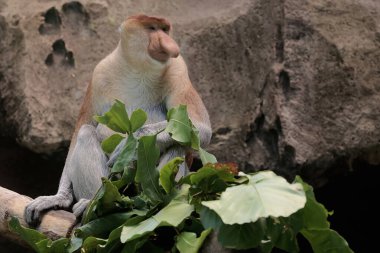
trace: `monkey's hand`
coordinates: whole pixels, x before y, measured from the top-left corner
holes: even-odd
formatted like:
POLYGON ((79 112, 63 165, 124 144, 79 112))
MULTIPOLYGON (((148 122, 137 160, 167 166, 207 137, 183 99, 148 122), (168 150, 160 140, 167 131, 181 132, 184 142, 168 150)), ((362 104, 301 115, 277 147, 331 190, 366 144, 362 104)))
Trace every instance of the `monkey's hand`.
POLYGON ((143 126, 134 133, 134 135, 138 138, 142 136, 155 134, 162 130, 166 128, 167 122, 165 119, 164 121, 156 122, 158 123, 147 124, 143 126))
POLYGON ((138 130, 136 131, 135 136, 139 138, 139 137, 147 135, 157 134, 158 132, 157 139, 157 144, 160 149, 161 152, 163 152, 168 148, 174 144, 174 142, 171 138, 169 134, 167 132, 163 131, 166 127, 167 125, 167 120, 159 122, 145 125, 138 130))
POLYGON ((68 195, 58 194, 57 195, 47 196, 41 196, 37 198, 27 205, 24 212, 25 221, 31 226, 34 227, 38 225, 41 221, 42 214, 51 209, 64 209, 68 208, 71 204, 73 200, 73 198, 71 194, 68 195))
MULTIPOLYGON (((134 135, 137 138, 139 138, 146 135, 150 135, 154 134, 166 128, 167 122, 168 121, 161 121, 161 122, 150 124, 145 125, 135 132, 134 135)), ((108 161, 107 162, 107 167, 111 167, 113 166, 124 147, 126 143, 126 139, 123 139, 117 146, 110 156, 108 161)), ((158 134, 157 139, 157 143, 161 151, 165 150, 171 143, 171 139, 168 133, 164 132, 162 132, 158 134)))

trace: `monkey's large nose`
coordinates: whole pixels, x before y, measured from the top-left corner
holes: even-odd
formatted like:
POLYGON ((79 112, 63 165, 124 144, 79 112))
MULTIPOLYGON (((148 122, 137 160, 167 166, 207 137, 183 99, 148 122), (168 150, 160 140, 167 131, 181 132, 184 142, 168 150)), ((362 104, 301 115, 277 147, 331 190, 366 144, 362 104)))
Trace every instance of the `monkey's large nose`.
POLYGON ((160 36, 159 41, 160 39, 160 46, 163 52, 165 52, 169 57, 174 58, 178 57, 179 53, 179 47, 175 41, 168 35, 164 33, 163 32, 160 36))

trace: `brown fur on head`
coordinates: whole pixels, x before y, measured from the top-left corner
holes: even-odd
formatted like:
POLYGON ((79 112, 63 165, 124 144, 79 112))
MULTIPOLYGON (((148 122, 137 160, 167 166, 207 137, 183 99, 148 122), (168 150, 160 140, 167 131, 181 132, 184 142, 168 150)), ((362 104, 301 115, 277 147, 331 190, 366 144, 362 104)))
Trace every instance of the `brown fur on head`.
POLYGON ((171 28, 171 25, 169 21, 163 18, 155 17, 148 16, 143 14, 138 14, 140 15, 136 15, 128 17, 127 20, 133 20, 138 22, 143 25, 143 26, 148 28, 152 25, 160 28, 169 32, 170 32, 171 28))
POLYGON ((133 59, 133 61, 143 60, 144 62, 152 60, 156 62, 165 63, 171 58, 176 58, 179 54, 179 48, 177 44, 170 36, 171 25, 165 18, 151 17, 144 15, 135 15, 126 19, 121 28, 121 41, 122 45, 125 49, 126 55, 133 59))

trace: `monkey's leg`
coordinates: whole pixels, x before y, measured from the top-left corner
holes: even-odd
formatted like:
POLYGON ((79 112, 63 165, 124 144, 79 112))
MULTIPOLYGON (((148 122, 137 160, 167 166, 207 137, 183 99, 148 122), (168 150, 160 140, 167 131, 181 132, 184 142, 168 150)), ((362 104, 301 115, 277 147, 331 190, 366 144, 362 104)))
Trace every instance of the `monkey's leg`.
MULTIPOLYGON (((170 148, 161 156, 158 168, 160 169, 171 160, 176 157, 180 157, 185 158, 186 153, 185 149, 179 146, 174 146, 170 148)), ((186 176, 189 172, 189 168, 187 168, 186 162, 184 162, 179 166, 179 170, 176 176, 176 180, 178 180, 182 177, 186 176)))
MULTIPOLYGON (((28 205, 25 210, 25 219, 28 224, 35 225, 40 221, 41 214, 46 211, 53 208, 58 209, 58 208, 67 209, 72 204, 74 197, 78 200, 83 198, 87 199, 91 199, 101 185, 101 177, 107 176, 106 157, 101 148, 94 125, 83 125, 80 129, 77 136, 76 143, 73 150, 67 159, 61 178, 57 194, 52 196, 42 196, 37 198, 28 205)), ((77 205, 75 210, 78 214, 80 209, 83 211, 86 208, 78 208, 81 206, 77 205)), ((82 205, 86 202, 81 201, 82 205)))
POLYGON ((95 194, 101 185, 101 177, 108 177, 108 169, 106 165, 107 158, 101 147, 100 139, 98 137, 97 132, 95 127, 91 125, 83 124, 78 133, 76 144, 69 161, 70 165, 68 168, 67 172, 72 183, 74 195, 76 200, 85 199, 91 199, 95 194))
POLYGON ((82 216, 83 213, 86 209, 90 201, 89 199, 81 199, 76 203, 75 203, 72 209, 73 210, 73 214, 77 217, 77 219, 82 216))

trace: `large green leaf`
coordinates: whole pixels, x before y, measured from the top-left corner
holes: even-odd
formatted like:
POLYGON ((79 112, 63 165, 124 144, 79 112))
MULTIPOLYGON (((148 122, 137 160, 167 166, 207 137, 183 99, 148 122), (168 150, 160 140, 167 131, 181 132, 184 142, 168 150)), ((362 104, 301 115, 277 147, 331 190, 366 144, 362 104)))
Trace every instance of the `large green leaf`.
POLYGON ((81 250, 81 252, 90 253, 95 253, 97 252, 97 248, 101 245, 105 245, 107 242, 107 240, 91 236, 87 238, 86 238, 83 243, 81 250))
POLYGON ((78 251, 76 250, 80 249, 83 243, 83 239, 81 238, 77 238, 79 237, 72 236, 70 239, 70 243, 67 249, 68 253, 72 253, 78 251))
POLYGON ((11 231, 17 234, 25 241, 38 253, 59 253, 66 252, 70 242, 69 238, 61 238, 57 240, 53 241, 45 236, 45 235, 33 229, 27 228, 21 225, 18 219, 13 216, 9 222, 9 227, 11 231))
POLYGON ((11 231, 17 234, 25 241, 37 252, 42 252, 44 251, 39 251, 39 249, 36 244, 37 243, 43 240, 47 239, 47 237, 43 234, 35 230, 27 228, 21 225, 18 219, 14 217, 13 216, 9 222, 9 227, 11 231))
POLYGON ((197 237, 196 233, 188 232, 183 232, 179 235, 177 236, 176 241, 176 247, 179 251, 181 253, 196 253, 198 252, 207 236, 209 235, 212 230, 208 229, 203 231, 199 237, 197 237))
POLYGON ((261 225, 259 221, 253 223, 240 224, 228 225, 224 224, 220 227, 218 235, 218 240, 224 248, 229 248, 240 249, 240 250, 252 248, 257 247, 263 238, 264 232, 261 225))
POLYGON ((160 153, 159 149, 156 145, 156 134, 151 136, 144 136, 140 138, 138 146, 138 151, 137 170, 135 180, 141 184, 144 194, 150 198, 153 203, 162 201, 162 194, 159 185, 159 173, 156 167, 159 157, 160 153))
POLYGON ((132 133, 136 131, 138 129, 143 126, 147 119, 147 115, 143 110, 139 109, 136 109, 131 115, 130 119, 131 125, 131 129, 132 133))
MULTIPOLYGON (((137 239, 130 241, 126 242, 123 246, 121 253, 134 253, 144 245, 148 240, 149 236, 144 236, 146 237, 141 237, 137 239)), ((142 250, 144 251, 140 251, 138 252, 155 253, 151 251, 146 251, 142 250)))
POLYGON ((318 203, 315 198, 313 191, 313 188, 309 185, 303 182, 301 178, 297 176, 295 181, 302 184, 303 187, 307 198, 307 201, 302 211, 303 215, 304 219, 303 217, 304 228, 311 229, 319 229, 328 228, 331 226, 330 225, 327 219, 329 214, 329 213, 322 204, 318 203))
POLYGON ((95 196, 91 201, 86 210, 83 218, 82 223, 85 224, 94 219, 110 213, 115 212, 120 209, 118 203, 123 201, 122 197, 119 192, 118 189, 112 182, 105 178, 102 178, 102 186, 98 191, 95 196))
POLYGON ((124 137, 118 134, 114 134, 112 135, 106 139, 102 141, 101 146, 104 152, 108 154, 111 154, 124 137))
POLYGON ((137 140, 134 138, 132 134, 127 137, 127 139, 126 143, 119 155, 112 168, 111 172, 114 173, 121 172, 125 170, 136 157, 137 140))
POLYGON ((299 252, 299 249, 297 239, 297 235, 299 231, 302 227, 302 215, 300 215, 300 211, 298 211, 289 217, 283 218, 267 218, 266 221, 265 226, 263 226, 265 235, 260 245, 260 253, 270 253, 274 247, 278 248, 290 253, 295 253, 299 252))
POLYGON ((110 234, 105 244, 99 245, 99 248, 97 253, 103 253, 120 252, 122 245, 120 241, 120 237, 122 229, 123 226, 118 226, 120 227, 115 228, 110 234))
MULTIPOLYGON (((187 176, 189 178, 190 182, 191 185, 195 185, 200 183, 201 181, 213 176, 216 176, 224 181, 229 182, 233 182, 234 180, 234 175, 227 169, 218 169, 214 166, 210 164, 203 167, 196 172, 191 174, 187 176)), ((186 180, 186 179, 187 178, 183 179, 186 180)))
POLYGON ((304 229, 300 231, 304 237, 308 240, 311 245, 313 249, 314 253, 353 253, 348 244, 346 240, 335 231, 330 229, 304 229))
POLYGON ((270 171, 265 171, 252 175, 245 175, 250 179, 247 185, 239 185, 227 188, 221 195, 220 200, 207 201, 203 201, 202 204, 215 211, 221 218, 225 224, 243 224, 257 221, 260 217, 267 217, 271 216, 276 217, 287 217, 304 207, 306 200, 305 194, 303 190, 302 185, 298 183, 290 184, 283 178, 276 175, 270 171))
POLYGON ((192 141, 192 124, 189 118, 187 111, 187 107, 184 105, 179 105, 178 107, 170 109, 167 114, 167 118, 168 122, 167 126, 165 130, 167 132, 171 135, 171 138, 184 145, 190 145, 192 141))
POLYGON ((303 223, 304 225, 300 233, 308 240, 312 247, 315 253, 351 253, 353 252, 350 248, 346 240, 335 231, 329 228, 331 226, 327 220, 329 213, 322 204, 318 203, 315 198, 312 187, 308 184, 304 183, 300 177, 296 177, 296 181, 302 184, 307 196, 307 201, 304 209, 300 210, 300 211, 303 216, 303 223))
POLYGON ((152 233, 156 228, 163 226, 171 226, 176 227, 185 219, 190 216, 194 209, 192 205, 189 204, 185 201, 178 199, 174 199, 165 207, 161 210, 155 215, 147 219, 136 225, 132 226, 124 226, 120 238, 121 242, 127 242, 152 233))
POLYGON ((175 177, 179 169, 179 165, 184 162, 184 158, 176 157, 163 166, 160 171, 160 183, 164 189, 166 193, 169 193, 175 185, 175 177))
POLYGON ((111 129, 117 132, 125 134, 126 132, 131 133, 132 128, 131 125, 128 115, 126 111, 125 106, 121 101, 117 100, 116 101, 108 112, 107 112, 102 116, 94 116, 94 119, 98 122, 105 125, 111 129))
POLYGON ((114 213, 94 220, 76 229, 74 235, 81 238, 86 238, 92 236, 105 239, 113 229, 124 224, 126 220, 135 215, 143 216, 147 213, 144 211, 135 210, 130 212, 120 213, 114 213))
POLYGON ((200 219, 202 224, 206 229, 211 228, 216 231, 218 231, 223 224, 223 223, 220 217, 212 210, 204 206, 199 205, 198 207, 197 205, 197 211, 200 216, 200 219))
POLYGON ((188 184, 192 186, 190 189, 190 197, 191 203, 197 203, 204 200, 213 200, 219 196, 215 195, 224 191, 228 186, 227 182, 234 182, 235 180, 234 176, 227 168, 223 168, 217 169, 214 164, 208 164, 196 172, 192 173, 181 180, 181 183, 188 184))
POLYGON ((37 242, 36 245, 38 249, 37 252, 46 253, 59 253, 66 252, 69 244, 69 239, 67 238, 59 238, 59 239, 52 241, 51 239, 47 239, 37 242))

